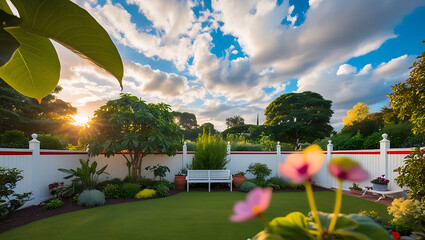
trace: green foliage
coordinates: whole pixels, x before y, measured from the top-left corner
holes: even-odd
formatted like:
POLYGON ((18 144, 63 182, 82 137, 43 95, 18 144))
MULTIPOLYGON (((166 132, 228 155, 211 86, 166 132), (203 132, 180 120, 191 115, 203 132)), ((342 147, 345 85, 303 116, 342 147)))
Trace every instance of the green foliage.
POLYGON ((63 150, 67 149, 68 145, 68 143, 65 139, 47 134, 39 134, 37 138, 40 142, 40 148, 43 149, 48 149, 63 150))
POLYGON ((121 188, 122 190, 122 197, 127 198, 133 198, 140 190, 140 186, 138 184, 130 183, 124 183, 121 188))
POLYGON ((243 125, 244 123, 244 118, 238 115, 235 115, 235 116, 227 118, 226 120, 226 124, 227 128, 229 128, 239 125, 243 125))
POLYGON ((360 185, 356 183, 353 183, 352 187, 349 188, 351 189, 360 191, 364 190, 358 186, 360 185))
MULTIPOLYGON (((273 232, 266 228, 265 230, 258 233, 254 238, 258 240, 275 239, 317 239, 317 237, 311 229, 312 228, 316 230, 316 223, 311 222, 311 218, 306 216, 299 212, 293 212, 283 217, 278 217, 269 222, 273 232)), ((368 217, 363 215, 353 214, 348 215, 340 214, 338 218, 337 223, 333 232, 327 235, 327 239, 370 239, 387 240, 391 239, 387 231, 378 224, 368 217)), ((325 230, 328 228, 332 215, 327 213, 318 212, 320 221, 325 230)))
POLYGON ((64 205, 64 202, 58 198, 54 198, 56 199, 53 199, 46 203, 42 205, 42 209, 44 210, 48 210, 53 209, 60 207, 64 205))
POLYGON ((203 132, 203 134, 199 135, 197 145, 196 143, 197 150, 194 155, 192 165, 192 169, 205 169, 209 170, 220 169, 224 169, 228 161, 226 160, 227 152, 226 144, 223 140, 219 135, 213 135, 210 133, 203 132))
POLYGON ((413 230, 425 232, 425 204, 416 200, 405 200, 400 198, 398 199, 393 199, 392 206, 388 207, 388 213, 393 216, 393 220, 392 220, 391 224, 399 227, 402 226, 409 226, 411 227, 410 231, 413 230))
POLYGON ((156 185, 155 189, 156 195, 163 197, 165 197, 169 195, 169 189, 165 184, 161 183, 161 184, 156 185))
POLYGON ((265 111, 266 118, 265 125, 273 126, 273 131, 276 141, 285 142, 289 142, 296 145, 300 142, 312 142, 314 139, 327 137, 330 135, 333 128, 329 125, 330 119, 333 113, 331 109, 332 102, 329 100, 325 100, 320 94, 308 91, 300 93, 290 93, 281 95, 268 105, 265 111))
POLYGON ((155 178, 159 176, 160 178, 161 179, 165 177, 167 172, 170 172, 170 170, 167 166, 163 166, 158 164, 155 166, 149 166, 144 169, 146 170, 153 171, 155 178))
POLYGON ((272 186, 275 190, 286 189, 291 187, 291 184, 287 182, 283 179, 278 177, 270 177, 272 178, 268 179, 268 182, 274 186, 272 186))
POLYGON ((89 128, 85 130, 90 156, 96 155, 104 153, 106 157, 112 156, 118 153, 122 154, 125 158, 128 169, 128 175, 136 181, 141 175, 141 168, 143 158, 148 155, 160 152, 169 155, 167 156, 175 155, 178 148, 181 144, 182 136, 178 126, 174 122, 173 116, 170 112, 170 106, 163 103, 154 104, 145 102, 137 97, 129 94, 121 94, 119 99, 111 100, 105 105, 96 110, 94 116, 89 124, 89 128), (125 152, 130 152, 134 153, 126 156, 125 152))
POLYGON ((397 232, 401 235, 399 236, 410 236, 414 230, 414 228, 412 226, 408 225, 393 223, 391 223, 391 227, 393 231, 397 232))
POLYGON ((67 179, 75 177, 72 181, 74 182, 81 183, 83 189, 95 189, 98 181, 99 176, 102 174, 110 174, 104 171, 106 169, 108 165, 105 166, 99 170, 96 170, 97 166, 97 162, 95 160, 90 166, 89 161, 90 160, 85 161, 82 159, 80 159, 81 168, 77 168, 76 170, 72 169, 57 169, 60 171, 70 175, 64 177, 64 179, 67 179))
POLYGON ((409 123, 393 124, 393 123, 386 126, 384 127, 381 132, 383 133, 387 133, 388 134, 388 138, 391 142, 391 147, 394 148, 398 148, 405 147, 406 140, 410 137, 413 136, 412 129, 413 129, 413 125, 409 123))
POLYGON ((339 134, 330 138, 332 141, 333 146, 334 144, 334 150, 354 150, 361 149, 363 144, 363 137, 359 134, 358 134, 353 137, 352 137, 348 134, 339 134))
POLYGON ((375 221, 379 223, 383 223, 386 221, 381 217, 380 217, 378 213, 375 211, 363 211, 365 210, 361 211, 360 210, 359 214, 365 216, 369 217, 375 221))
POLYGON ((17 130, 7 130, 3 133, 5 134, 0 134, 0 147, 5 148, 28 148, 29 144, 29 139, 26 137, 24 132, 17 130))
POLYGON ((197 120, 195 114, 190 113, 186 112, 177 112, 173 111, 172 114, 174 117, 174 119, 179 126, 182 130, 188 130, 195 129, 197 126, 198 128, 197 120))
POLYGON ((77 204, 82 206, 91 207, 100 206, 104 205, 105 201, 105 194, 98 190, 85 190, 79 195, 78 199, 77 204))
POLYGON ((411 190, 406 190, 406 192, 410 193, 410 198, 415 199, 421 199, 421 201, 425 201, 425 156, 423 152, 418 148, 409 155, 404 158, 403 166, 399 167, 394 170, 399 176, 395 180, 400 187, 406 186, 411 190))
POLYGON ((0 219, 8 215, 20 207, 24 205, 24 203, 30 200, 31 192, 19 194, 15 193, 14 188, 16 188, 17 182, 23 179, 23 176, 21 175, 22 171, 15 168, 9 169, 11 168, 6 168, 0 167, 0 219))
MULTIPOLYGON (((416 60, 412 65, 409 78, 407 80, 394 85, 392 87, 393 92, 387 95, 390 100, 389 105, 393 108, 398 112, 398 116, 402 119, 409 119, 410 122, 414 124, 413 132, 417 134, 420 133, 425 133, 425 92, 422 90, 425 89, 425 50, 420 57, 419 55, 416 60)), ((424 43, 425 41, 421 42, 424 43)))
POLYGON ((155 190, 151 189, 145 189, 141 191, 136 194, 135 197, 136 198, 140 199, 141 198, 150 198, 156 195, 156 194, 155 190))
POLYGON ((19 11, 20 18, 12 17, 12 12, 6 2, 0 5, 2 12, 1 21, 5 23, 0 26, 1 45, 0 52, 0 77, 18 91, 27 96, 40 99, 51 92, 55 87, 59 79, 60 65, 57 54, 49 38, 61 44, 80 56, 109 72, 117 78, 121 85, 123 74, 123 65, 118 52, 107 32, 95 20, 88 12, 69 0, 58 0, 52 1, 34 0, 30 1, 20 0, 11 0, 14 6, 19 11), (46 22, 51 23, 46 26, 46 22))
POLYGON ((248 192, 253 189, 257 187, 257 185, 255 183, 247 181, 245 181, 241 184, 240 189, 240 190, 244 192, 248 192))
POLYGON ((122 193, 121 193, 122 191, 120 186, 116 184, 108 184, 103 188, 103 192, 106 198, 109 199, 118 198, 120 197, 122 193))
POLYGON ((249 128, 255 125, 247 124, 239 124, 226 129, 220 134, 224 137, 227 137, 229 133, 230 134, 234 134, 239 135, 243 133, 249 133, 249 128))
POLYGON ((259 180, 263 181, 266 179, 264 178, 268 176, 271 174, 272 170, 268 168, 266 164, 256 163, 251 163, 246 171, 254 175, 258 181, 259 180))

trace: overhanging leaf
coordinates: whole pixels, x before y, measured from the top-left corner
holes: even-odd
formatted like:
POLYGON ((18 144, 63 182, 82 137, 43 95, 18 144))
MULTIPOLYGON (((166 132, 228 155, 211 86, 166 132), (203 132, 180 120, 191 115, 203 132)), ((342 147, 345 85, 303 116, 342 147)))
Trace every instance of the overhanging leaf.
POLYGON ((8 13, 9 14, 13 14, 9 6, 6 1, 7 0, 0 0, 0 9, 1 9, 8 13))
POLYGON ((60 63, 53 45, 48 39, 24 32, 19 26, 15 28, 8 28, 7 30, 21 45, 15 52, 11 60, 4 65, 0 67, 0 77, 12 87, 24 95, 40 99, 50 93, 56 86, 58 82, 60 73, 60 63))
POLYGON ((9 33, 3 29, 0 29, 0 67, 2 66, 10 60, 15 52, 19 47, 20 45, 18 41, 9 33))
POLYGON ((11 0, 18 10, 23 21, 21 27, 27 31, 46 37, 53 39, 66 47, 81 57, 109 72, 117 78, 122 88, 123 66, 122 61, 118 51, 107 33, 101 26, 88 12, 72 2, 68 0, 11 0))

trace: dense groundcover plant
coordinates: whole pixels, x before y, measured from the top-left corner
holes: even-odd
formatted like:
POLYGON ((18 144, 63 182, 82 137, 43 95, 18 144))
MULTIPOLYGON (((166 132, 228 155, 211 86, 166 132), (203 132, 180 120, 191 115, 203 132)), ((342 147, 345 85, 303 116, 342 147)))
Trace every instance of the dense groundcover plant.
POLYGON ((285 163, 280 165, 280 170, 283 175, 290 178, 296 183, 304 183, 311 211, 307 217, 302 212, 293 212, 283 217, 278 217, 269 222, 262 214, 268 208, 272 193, 270 188, 263 189, 257 188, 248 193, 246 201, 241 201, 235 204, 234 209, 234 213, 230 219, 235 222, 240 222, 255 218, 259 218, 265 223, 265 229, 257 234, 253 239, 259 240, 284 239, 372 239, 384 240, 391 239, 390 236, 384 228, 367 216, 356 214, 345 215, 340 213, 342 196, 342 182, 346 180, 356 182, 363 181, 369 177, 368 173, 364 171, 358 163, 343 157, 333 159, 329 164, 329 171, 338 181, 338 186, 334 211, 332 214, 317 211, 314 199, 311 183, 311 177, 319 171, 323 163, 324 155, 320 147, 316 145, 312 145, 305 150, 304 154, 294 154, 290 155, 285 163))

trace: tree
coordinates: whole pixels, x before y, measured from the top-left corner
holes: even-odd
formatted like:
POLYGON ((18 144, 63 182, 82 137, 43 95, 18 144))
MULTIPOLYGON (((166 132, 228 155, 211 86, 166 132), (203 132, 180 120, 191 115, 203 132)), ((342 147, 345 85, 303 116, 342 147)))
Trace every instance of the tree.
POLYGON ((114 44, 108 34, 101 26, 88 12, 69 0, 57 0, 53 1, 37 0, 10 0, 19 13, 20 18, 14 16, 7 2, 0 0, 0 48, 0 77, 15 89, 24 95, 35 98, 40 99, 49 94, 57 85, 60 72, 60 63, 54 47, 50 39, 54 40, 95 65, 107 71, 117 78, 122 87, 123 67, 121 58, 114 44))
POLYGON ((289 93, 281 95, 268 105, 265 111, 266 120, 264 125, 273 126, 274 130, 273 130, 276 141, 289 142, 296 145, 300 142, 311 142, 318 138, 323 138, 329 136, 331 133, 333 128, 329 125, 330 119, 333 113, 331 109, 332 101, 324 99, 320 94, 308 91, 300 93, 289 93))
POLYGON ((214 125, 212 123, 208 122, 206 123, 205 123, 200 126, 201 132, 205 131, 206 132, 212 132, 210 133, 214 134, 218 131, 216 131, 214 125))
POLYGON ((176 122, 182 130, 190 130, 195 128, 198 127, 197 122, 196 116, 194 114, 186 112, 180 113, 182 112, 177 112, 173 111, 172 113, 176 121, 176 122))
POLYGON ((353 123, 349 125, 345 125, 341 130, 340 133, 342 134, 347 133, 351 135, 351 136, 355 136, 358 132, 359 133, 364 137, 370 136, 371 135, 376 132, 378 132, 382 129, 384 125, 383 126, 382 114, 380 113, 371 113, 361 120, 352 122, 353 123))
MULTIPOLYGON (((415 61, 411 67, 410 75, 406 82, 401 82, 392 86, 392 93, 388 94, 388 98, 390 99, 389 105, 396 111, 398 112, 398 116, 402 119, 407 118, 410 122, 414 124, 413 132, 416 134, 425 133, 425 50, 421 56, 417 56, 417 61, 415 61)), ((422 43, 425 43, 423 40, 422 43)))
POLYGON ((141 177, 141 167, 143 158, 150 154, 159 153, 167 154, 168 156, 175 155, 183 137, 171 114, 169 105, 162 103, 156 104, 148 103, 136 97, 129 94, 121 94, 121 98, 108 101, 106 105, 95 111, 94 117, 90 121, 86 130, 86 141, 88 141, 89 155, 91 156, 103 153, 107 157, 112 156, 117 153, 121 154, 126 159, 129 175, 134 181, 141 177))
POLYGON ((244 124, 244 118, 240 117, 242 116, 236 115, 235 116, 227 118, 226 120, 226 124, 227 128, 230 128, 234 126, 244 124))
POLYGON ((352 110, 347 111, 347 117, 344 117, 343 120, 343 124, 347 126, 349 125, 353 125, 354 122, 358 122, 364 119, 369 113, 369 108, 365 103, 359 102, 355 105, 354 105, 352 110))

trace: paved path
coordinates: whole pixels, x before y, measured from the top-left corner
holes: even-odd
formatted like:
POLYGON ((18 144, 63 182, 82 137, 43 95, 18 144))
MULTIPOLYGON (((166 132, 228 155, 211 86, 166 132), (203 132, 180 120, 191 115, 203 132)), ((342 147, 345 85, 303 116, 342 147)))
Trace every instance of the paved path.
MULTIPOLYGON (((378 199, 380 195, 374 195, 371 193, 366 193, 362 198, 362 195, 354 194, 349 191, 343 191, 343 194, 355 197, 361 198, 366 200, 376 202, 374 201, 378 200, 378 199)), ((383 205, 391 206, 391 204, 393 200, 393 198, 391 198, 387 197, 387 198, 379 200, 378 203, 385 204, 383 205)))

